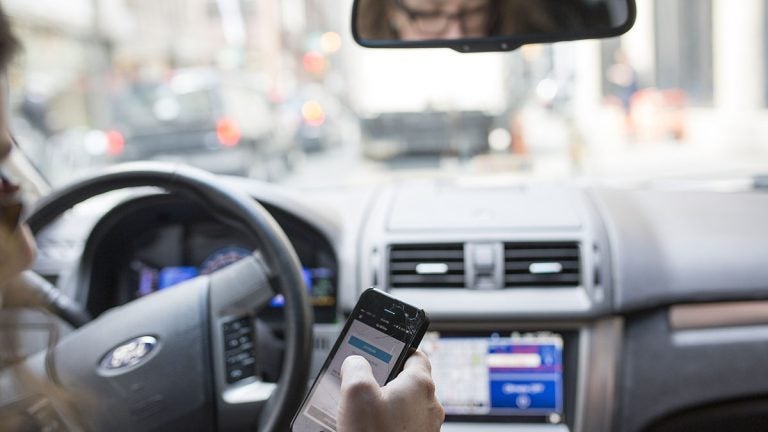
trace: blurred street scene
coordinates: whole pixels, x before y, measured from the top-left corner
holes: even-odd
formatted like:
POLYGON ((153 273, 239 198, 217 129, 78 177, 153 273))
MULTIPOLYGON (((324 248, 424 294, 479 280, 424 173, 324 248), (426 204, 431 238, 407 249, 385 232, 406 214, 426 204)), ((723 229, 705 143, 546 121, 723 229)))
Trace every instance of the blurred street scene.
POLYGON ((9 75, 16 139, 45 176, 57 185, 115 163, 143 160, 183 162, 215 172, 299 186, 375 182, 395 177, 504 175, 540 179, 635 180, 700 176, 747 176, 768 173, 768 0, 741 0, 739 8, 727 7, 727 0, 638 0, 639 15, 635 28, 620 39, 528 46, 511 53, 462 55, 448 50, 373 50, 357 47, 350 34, 350 0, 3 0, 25 48, 9 75))

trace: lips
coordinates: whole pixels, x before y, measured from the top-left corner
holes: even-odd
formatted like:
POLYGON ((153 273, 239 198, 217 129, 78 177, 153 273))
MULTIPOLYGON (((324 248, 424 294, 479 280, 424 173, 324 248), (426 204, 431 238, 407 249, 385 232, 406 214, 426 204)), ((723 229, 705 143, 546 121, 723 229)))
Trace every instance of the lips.
POLYGON ((17 184, 13 183, 3 172, 0 165, 0 225, 12 230, 17 228, 22 215, 23 205, 21 201, 19 192, 20 188, 17 184))

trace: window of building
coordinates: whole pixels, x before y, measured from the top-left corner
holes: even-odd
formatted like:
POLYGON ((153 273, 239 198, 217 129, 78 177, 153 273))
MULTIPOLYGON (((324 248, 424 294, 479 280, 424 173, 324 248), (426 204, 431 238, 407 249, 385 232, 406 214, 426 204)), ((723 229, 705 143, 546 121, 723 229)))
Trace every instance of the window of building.
POLYGON ((689 104, 703 106, 713 104, 713 37, 712 0, 655 0, 656 62, 656 86, 661 89, 680 89, 686 92, 689 104))

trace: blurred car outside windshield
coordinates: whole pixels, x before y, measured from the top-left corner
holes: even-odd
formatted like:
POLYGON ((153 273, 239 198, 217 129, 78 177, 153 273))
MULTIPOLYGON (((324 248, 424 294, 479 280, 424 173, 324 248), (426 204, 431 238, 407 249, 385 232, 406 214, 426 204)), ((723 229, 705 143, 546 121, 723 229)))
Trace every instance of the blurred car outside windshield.
POLYGON ((143 160, 182 162, 218 173, 298 186, 365 184, 396 178, 452 176, 601 181, 753 176, 768 173, 768 0, 742 0, 737 7, 725 0, 638 0, 637 26, 621 38, 527 46, 511 53, 461 54, 448 50, 374 50, 357 47, 350 35, 351 0, 37 0, 5 0, 3 4, 25 48, 9 72, 14 133, 24 151, 55 186, 119 162, 143 160))

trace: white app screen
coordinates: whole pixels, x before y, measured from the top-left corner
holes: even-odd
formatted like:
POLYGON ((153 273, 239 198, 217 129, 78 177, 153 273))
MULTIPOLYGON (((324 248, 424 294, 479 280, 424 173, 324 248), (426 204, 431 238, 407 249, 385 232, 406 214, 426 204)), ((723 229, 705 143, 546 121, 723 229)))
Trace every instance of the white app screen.
POLYGON ((340 371, 343 360, 352 355, 359 355, 367 359, 372 368, 373 374, 379 385, 384 385, 386 380, 390 373, 393 366, 404 347, 405 343, 377 329, 355 319, 351 325, 328 368, 319 379, 308 401, 305 406, 302 414, 316 424, 307 429, 300 429, 301 424, 296 424, 294 430, 331 431, 336 432, 336 420, 340 397, 340 371), (310 428, 319 425, 318 429, 310 428))

